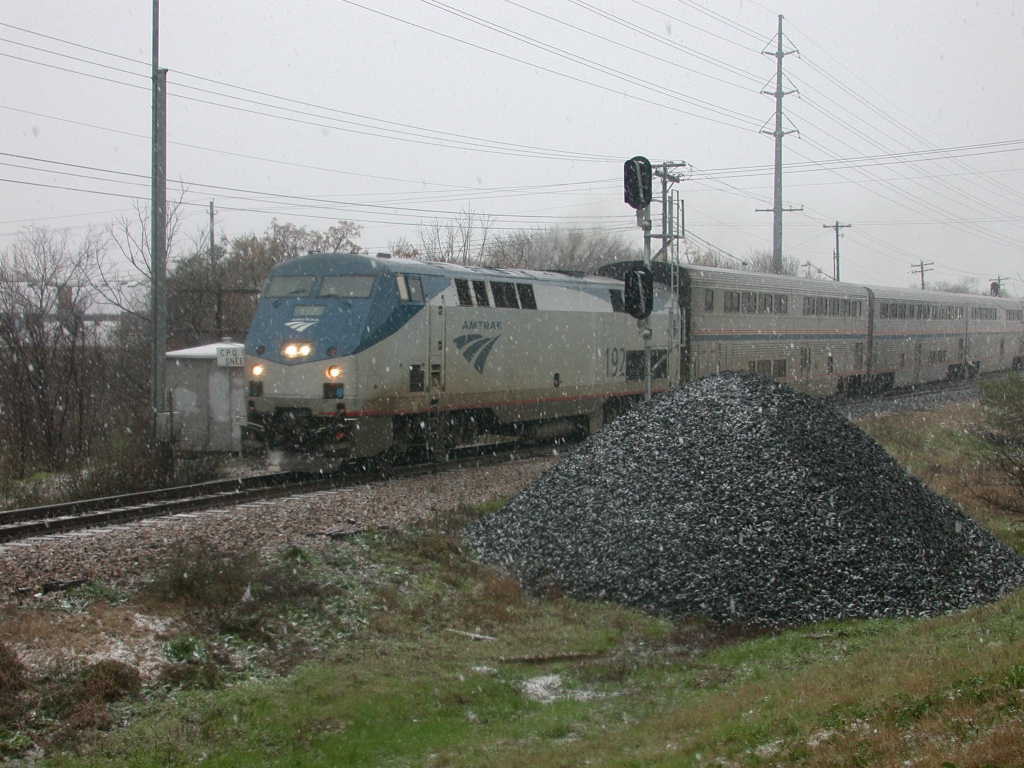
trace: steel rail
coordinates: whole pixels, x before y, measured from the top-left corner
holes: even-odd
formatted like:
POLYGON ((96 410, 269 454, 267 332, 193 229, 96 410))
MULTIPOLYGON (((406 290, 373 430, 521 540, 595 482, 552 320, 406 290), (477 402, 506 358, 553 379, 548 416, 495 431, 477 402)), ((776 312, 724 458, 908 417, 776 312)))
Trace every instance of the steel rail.
POLYGON ((237 480, 215 481, 153 491, 120 495, 60 504, 0 512, 0 543, 121 524, 191 511, 231 506, 256 500, 358 486, 376 482, 411 478, 447 471, 451 471, 551 455, 552 446, 543 446, 457 458, 450 461, 394 467, 384 470, 354 472, 345 470, 329 473, 293 472, 275 473, 237 480))

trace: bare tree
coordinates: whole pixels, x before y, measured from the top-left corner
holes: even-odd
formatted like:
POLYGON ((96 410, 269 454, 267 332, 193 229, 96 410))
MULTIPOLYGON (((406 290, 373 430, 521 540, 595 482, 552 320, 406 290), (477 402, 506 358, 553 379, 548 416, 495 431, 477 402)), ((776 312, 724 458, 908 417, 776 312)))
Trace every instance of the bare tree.
POLYGON ((417 233, 420 243, 418 251, 424 260, 456 263, 469 266, 484 264, 490 231, 493 226, 493 218, 474 212, 470 207, 460 212, 454 220, 444 221, 436 218, 419 228, 417 233))
MULTIPOLYGON (((105 230, 112 249, 103 249, 97 254, 98 258, 90 270, 93 289, 103 301, 137 317, 149 318, 148 297, 152 279, 150 237, 151 218, 148 206, 135 202, 132 213, 119 215, 105 230), (120 257, 113 264, 107 257, 110 251, 114 251, 120 257)), ((177 199, 169 202, 167 210, 167 253, 172 259, 181 224, 181 215, 185 190, 183 188, 177 199)))
POLYGON ((588 273, 605 264, 642 258, 642 252, 638 246, 630 244, 623 235, 600 230, 556 227, 549 229, 530 231, 521 230, 501 235, 493 240, 487 248, 486 263, 493 266, 588 273))
POLYGON ((87 455, 91 439, 98 433, 97 403, 101 398, 102 362, 95 325, 88 322, 90 266, 96 263, 103 246, 103 238, 91 233, 74 245, 67 234, 30 226, 21 232, 13 244, 0 253, 0 424, 0 439, 9 471, 18 477, 36 469, 55 470, 87 455))
POLYGON ((173 347, 190 346, 217 340, 224 335, 244 339, 252 319, 258 294, 275 264, 313 252, 363 252, 354 240, 361 233, 361 227, 353 222, 341 221, 325 230, 313 230, 274 220, 262 235, 252 233, 229 240, 224 236, 211 251, 208 239, 208 229, 203 230, 205 237, 193 239, 193 249, 175 259, 168 278, 168 316, 169 344, 173 347))
POLYGON ((422 256, 418 248, 411 243, 405 236, 400 238, 388 241, 388 246, 391 256, 395 258, 416 259, 421 259, 422 256))
MULTIPOLYGON (((809 262, 801 262, 794 257, 783 255, 782 260, 782 270, 781 274, 809 279, 817 279, 832 280, 831 276, 819 269, 809 262)), ((773 273, 773 257, 771 252, 767 250, 752 251, 743 267, 750 271, 769 274, 773 273)))
POLYGON ((981 293, 978 287, 978 280, 974 278, 965 277, 955 281, 937 281, 926 284, 926 290, 942 292, 966 294, 977 294, 981 293))
POLYGON ((700 248, 691 244, 687 244, 684 253, 686 261, 689 265, 715 268, 738 269, 743 268, 743 261, 712 247, 700 248))
MULTIPOLYGON (((744 261, 711 247, 703 249, 688 246, 686 250, 687 261, 690 265, 749 271, 773 275, 773 263, 772 252, 765 250, 752 251, 744 261)), ((784 255, 782 261, 782 275, 798 277, 806 279, 817 279, 832 280, 830 276, 809 262, 802 263, 796 258, 784 255)))

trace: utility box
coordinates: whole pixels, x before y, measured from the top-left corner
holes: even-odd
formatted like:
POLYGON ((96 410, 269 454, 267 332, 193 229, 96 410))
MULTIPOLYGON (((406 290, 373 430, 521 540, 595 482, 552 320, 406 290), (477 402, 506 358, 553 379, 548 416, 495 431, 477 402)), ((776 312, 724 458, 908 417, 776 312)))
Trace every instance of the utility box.
POLYGON ((166 353, 166 385, 170 396, 169 433, 175 450, 194 453, 215 452, 242 452, 241 434, 246 415, 246 386, 244 345, 228 339, 220 342, 166 353))

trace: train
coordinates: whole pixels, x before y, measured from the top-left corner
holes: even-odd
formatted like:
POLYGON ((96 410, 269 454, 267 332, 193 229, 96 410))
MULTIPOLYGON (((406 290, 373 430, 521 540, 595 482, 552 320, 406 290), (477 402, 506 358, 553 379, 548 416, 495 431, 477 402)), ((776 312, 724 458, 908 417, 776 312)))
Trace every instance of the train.
POLYGON ((244 442, 247 448, 289 457, 290 466, 335 466, 351 460, 387 462, 406 455, 447 456, 455 449, 517 441, 542 441, 592 433, 645 396, 648 346, 652 394, 722 370, 746 370, 817 396, 901 387, 1024 368, 1024 320, 1020 302, 1001 297, 904 290, 669 263, 620 262, 603 266, 593 274, 479 267, 348 253, 312 253, 274 266, 263 289, 245 344, 248 391, 244 442), (648 317, 638 321, 628 305, 628 277, 646 269, 651 278, 648 317))

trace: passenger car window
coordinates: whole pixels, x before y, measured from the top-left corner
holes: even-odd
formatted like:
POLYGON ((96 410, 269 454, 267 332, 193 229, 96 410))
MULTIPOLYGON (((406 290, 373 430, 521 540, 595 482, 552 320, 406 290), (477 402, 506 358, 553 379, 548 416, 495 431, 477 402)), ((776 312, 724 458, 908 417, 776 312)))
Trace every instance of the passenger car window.
POLYGON ((371 294, 375 279, 374 275, 328 275, 323 278, 317 296, 323 298, 368 298, 371 294))
POLYGON ((705 293, 704 308, 706 312, 712 312, 714 309, 714 289, 705 289, 705 293))
POLYGON ((298 297, 308 297, 316 280, 316 276, 310 275, 302 275, 300 276, 275 276, 271 277, 264 292, 264 296, 271 298, 298 297))

